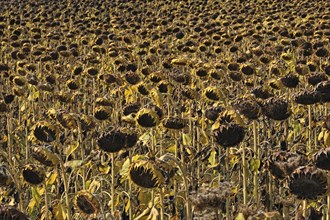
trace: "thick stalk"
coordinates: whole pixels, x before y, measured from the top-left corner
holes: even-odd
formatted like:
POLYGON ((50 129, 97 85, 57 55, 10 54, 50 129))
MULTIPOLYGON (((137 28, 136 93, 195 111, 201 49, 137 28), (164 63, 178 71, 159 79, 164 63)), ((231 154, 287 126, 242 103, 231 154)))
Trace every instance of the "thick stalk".
POLYGON ((307 152, 311 152, 312 148, 311 144, 312 142, 311 137, 312 137, 311 133, 312 135, 312 120, 311 107, 312 106, 308 105, 308 141, 307 152))
POLYGON ((160 220, 164 220, 164 212, 165 214, 164 209, 165 211, 164 202, 164 188, 161 188, 160 191, 159 195, 160 193, 160 220))
POLYGON ((242 161, 243 177, 243 203, 245 207, 247 204, 247 172, 246 174, 247 170, 246 158, 245 149, 245 143, 244 143, 240 146, 242 146, 242 161))
POLYGON ((47 185, 45 181, 44 183, 45 193, 44 197, 45 203, 45 214, 46 212, 45 216, 46 220, 50 219, 49 218, 48 212, 49 212, 48 204, 48 200, 47 185))
POLYGON ((65 167, 63 162, 60 156, 56 155, 58 159, 60 164, 61 170, 63 181, 65 197, 66 207, 66 212, 68 216, 68 220, 70 220, 72 219, 71 212, 71 207, 69 197, 69 193, 68 182, 65 170, 65 167))
MULTIPOLYGON (((226 156, 225 160, 226 160, 225 166, 226 170, 226 180, 229 181, 230 181, 229 163, 230 162, 229 158, 230 158, 229 152, 229 148, 226 148, 226 156)), ((227 197, 226 200, 226 220, 230 220, 231 219, 230 216, 230 197, 227 197)))
MULTIPOLYGON (((253 124, 253 142, 254 156, 255 160, 259 160, 259 151, 257 143, 257 123, 254 119, 253 124)), ((254 187, 253 193, 255 201, 257 208, 259 208, 259 204, 258 187, 258 172, 257 169, 254 173, 253 181, 254 187)))
POLYGON ((114 153, 111 153, 111 163, 112 161, 111 168, 111 201, 112 199, 111 204, 111 214, 114 215, 115 215, 115 206, 114 208, 115 202, 115 180, 114 163, 115 165, 114 153))

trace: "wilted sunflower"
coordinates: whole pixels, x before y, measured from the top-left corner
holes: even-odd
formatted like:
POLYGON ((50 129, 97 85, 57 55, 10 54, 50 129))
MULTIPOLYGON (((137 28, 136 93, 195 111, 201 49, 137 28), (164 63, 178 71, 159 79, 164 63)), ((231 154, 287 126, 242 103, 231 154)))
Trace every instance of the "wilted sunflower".
POLYGON ((0 206, 0 219, 7 220, 27 220, 29 219, 28 216, 23 213, 16 208, 16 207, 8 205, 2 204, 0 206))
POLYGON ((129 148, 133 147, 136 143, 138 139, 138 135, 134 132, 118 128, 116 128, 108 132, 101 134, 97 141, 99 147, 104 151, 113 153, 118 151, 124 148, 129 148))
POLYGON ((79 210, 81 212, 87 215, 96 214, 98 213, 100 208, 100 204, 96 198, 93 194, 86 190, 80 190, 76 195, 74 199, 74 203, 75 205, 79 210))
POLYGON ((245 135, 245 131, 244 127, 236 123, 234 118, 227 112, 222 112, 215 123, 214 124, 212 128, 213 134, 217 143, 225 148, 229 147, 233 147, 237 145, 244 139, 245 135))
POLYGON ((291 114, 292 112, 287 101, 283 99, 277 98, 269 98, 264 104, 262 108, 264 114, 268 117, 274 120, 278 120, 279 121, 287 119, 291 114))
POLYGON ((321 170, 314 167, 307 166, 303 166, 296 169, 291 175, 289 179, 288 185, 291 192, 292 193, 297 196, 298 199, 304 199, 315 200, 318 196, 322 196, 326 194, 328 187, 327 177, 321 170))
POLYGON ((235 105, 235 108, 242 114, 249 119, 254 120, 258 119, 261 113, 261 108, 257 102, 255 100, 247 98, 241 98, 243 99, 239 99, 235 105))
POLYGON ((46 176, 46 175, 42 167, 34 164, 28 164, 23 167, 22 174, 25 181, 32 185, 38 185, 42 183, 45 180, 46 176))
POLYGON ((95 108, 95 110, 94 117, 99 120, 101 121, 109 119, 109 118, 111 114, 111 112, 109 108, 105 106, 99 106, 95 108))
POLYGON ((294 96, 294 101, 299 104, 306 105, 310 105, 318 103, 320 101, 320 97, 315 91, 311 91, 305 90, 300 92, 295 95, 294 96))
POLYGON ((57 112, 56 117, 57 120, 61 125, 62 126, 67 129, 76 129, 77 127, 77 123, 76 119, 74 115, 63 110, 61 110, 57 112))
POLYGON ((165 181, 165 179, 160 169, 153 160, 147 158, 143 158, 133 162, 130 166, 129 171, 129 176, 131 180, 132 181, 137 185, 141 187, 147 188, 151 188, 160 187, 165 181))
POLYGON ((96 126, 95 120, 94 117, 88 115, 82 114, 81 114, 79 118, 80 124, 81 122, 81 127, 82 131, 88 132, 89 131, 93 130, 96 126))
POLYGON ((11 181, 11 178, 9 177, 5 167, 4 166, 0 166, 0 187, 4 187, 9 185, 11 181))
POLYGON ((32 130, 34 137, 40 141, 48 143, 52 142, 56 140, 57 132, 57 128, 53 125, 45 121, 40 121, 42 122, 39 122, 34 125, 32 130))
POLYGON ((290 74, 281 78, 281 81, 284 86, 288 88, 293 88, 297 87, 299 83, 299 79, 298 76, 290 74))
POLYGON ((267 168, 274 177, 281 179, 283 179, 291 175, 292 172, 297 168, 306 164, 307 161, 305 157, 302 155, 295 153, 283 151, 278 151, 280 152, 276 152, 269 156, 266 165, 267 168))
POLYGON ((211 107, 205 110, 205 117, 210 120, 212 121, 216 121, 216 120, 221 112, 224 111, 225 108, 222 106, 215 106, 211 107))
POLYGON ((325 170, 330 170, 330 147, 327 148, 319 150, 316 154, 315 152, 313 160, 315 166, 318 168, 325 170))
POLYGON ((71 79, 66 82, 67 87, 71 90, 75 90, 79 89, 79 85, 80 86, 78 81, 74 79, 71 79))
POLYGON ((205 97, 211 101, 218 101, 220 100, 222 96, 221 97, 221 93, 217 87, 209 87, 205 89, 204 92, 205 97))
POLYGON ((140 109, 141 107, 141 103, 137 102, 133 103, 131 103, 124 106, 123 109, 123 114, 126 116, 133 113, 137 113, 140 109))
POLYGON ((50 151, 47 147, 38 146, 34 146, 33 148, 32 146, 32 152, 31 156, 36 160, 42 164, 46 166, 53 167, 57 164, 58 160, 54 153, 50 151))
POLYGON ((330 131, 330 114, 326 116, 324 120, 324 127, 328 130, 330 131))
POLYGON ((144 108, 140 110, 139 110, 135 118, 138 124, 143 127, 147 127, 147 128, 156 126, 159 122, 159 117, 156 112, 157 111, 153 110, 144 108))
POLYGON ((0 100, 0 113, 3 113, 9 111, 9 107, 5 102, 4 100, 0 100))
POLYGON ((87 74, 92 76, 96 76, 99 72, 99 70, 97 68, 93 67, 88 67, 90 68, 86 69, 87 74))
POLYGON ((170 117, 163 119, 162 123, 165 128, 172 129, 181 129, 185 127, 186 125, 186 121, 184 119, 180 118, 173 117, 170 117))
POLYGON ((96 105, 103 106, 112 106, 113 104, 113 102, 107 98, 105 97, 100 97, 95 100, 96 105))

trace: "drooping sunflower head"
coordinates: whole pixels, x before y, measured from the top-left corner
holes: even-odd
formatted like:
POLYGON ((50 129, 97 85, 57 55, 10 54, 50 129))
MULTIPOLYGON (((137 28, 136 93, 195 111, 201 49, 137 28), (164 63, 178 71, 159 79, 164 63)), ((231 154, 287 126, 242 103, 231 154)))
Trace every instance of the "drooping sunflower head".
POLYGON ((245 130, 243 126, 237 123, 237 120, 232 111, 223 111, 219 116, 215 123, 213 124, 212 129, 213 134, 215 138, 215 141, 221 146, 225 147, 225 148, 229 147, 233 147, 239 144, 244 139, 245 135, 245 130))
POLYGON ((243 99, 239 99, 235 105, 235 108, 242 114, 247 118, 252 120, 256 120, 261 114, 261 108, 258 103, 254 100, 249 98, 241 98, 243 99))
POLYGON ((280 152, 276 152, 269 156, 268 161, 267 159, 266 166, 267 168, 274 177, 280 179, 285 179, 286 177, 290 176, 293 171, 297 168, 306 164, 306 158, 302 155, 295 153, 283 151, 278 151, 280 152))
POLYGON ((74 198, 74 203, 78 210, 84 214, 89 215, 98 213, 100 209, 100 204, 96 197, 90 192, 86 190, 82 190, 78 192, 74 198))
POLYGON ((32 152, 31 156, 40 163, 46 166, 53 167, 57 164, 58 160, 54 153, 53 153, 48 149, 45 147, 39 146, 36 146, 32 147, 32 152))
POLYGON ((218 101, 220 100, 222 96, 221 97, 221 93, 217 87, 211 86, 213 87, 208 87, 204 90, 204 94, 207 99, 211 101, 218 101))
POLYGON ((115 128, 108 132, 104 133, 100 135, 97 142, 99 147, 103 150, 107 152, 113 153, 118 151, 124 148, 129 148, 133 147, 136 143, 138 139, 138 134, 132 131, 128 131, 127 129, 115 128))
POLYGON ((326 116, 324 122, 324 126, 326 129, 330 131, 330 114, 326 116))
POLYGON ((205 110, 205 117, 210 120, 212 121, 216 121, 219 115, 223 110, 224 112, 224 107, 222 106, 213 106, 205 110))
POLYGON ((330 170, 330 147, 327 148, 319 150, 316 154, 315 152, 313 160, 315 166, 318 168, 325 170, 330 170))
POLYGON ((314 167, 308 166, 303 166, 298 168, 291 174, 288 184, 290 190, 292 194, 296 195, 298 199, 304 199, 313 200, 317 199, 317 197, 325 195, 327 191, 328 187, 327 177, 323 171, 314 167))
POLYGON ((9 177, 5 167, 4 166, 0 166, 0 187, 3 187, 8 186, 11 181, 11 178, 9 177))
POLYGON ((319 102, 321 97, 314 91, 305 90, 298 93, 294 96, 294 101, 299 104, 306 105, 310 105, 315 104, 319 102))
POLYGON ((175 117, 170 117, 163 119, 162 123, 165 128, 172 129, 183 129, 186 125, 186 121, 184 119, 175 117))
POLYGON ((0 100, 0 113, 3 113, 9 111, 9 107, 5 102, 4 100, 0 100))
POLYGON ((299 82, 299 77, 295 75, 290 74, 281 78, 281 81, 284 86, 288 88, 294 88, 298 86, 299 82))
POLYGON ((262 108, 264 114, 268 117, 274 120, 281 121, 286 119, 290 116, 292 112, 290 107, 288 101, 280 98, 274 98, 276 97, 272 98, 271 98, 266 101, 262 108))
POLYGON ((38 165, 32 164, 28 164, 23 167, 22 174, 25 181, 32 185, 38 185, 42 183, 45 180, 46 176, 46 175, 42 167, 38 165))
POLYGON ((59 122, 62 127, 71 130, 76 129, 78 127, 77 122, 73 114, 67 112, 63 110, 61 110, 57 112, 56 117, 57 121, 59 122))
POLYGON ((8 220, 6 219, 15 220, 27 220, 29 219, 28 216, 23 213, 16 208, 16 207, 8 205, 2 204, 0 206, 0 219, 8 220))
POLYGON ((102 121, 109 119, 109 118, 111 114, 111 112, 109 108, 105 106, 99 106, 95 108, 94 117, 99 120, 102 121))
POLYGON ((42 121, 38 122, 33 126, 32 131, 33 136, 31 137, 35 138, 40 141, 43 142, 49 143, 55 141, 58 131, 57 133, 57 128, 53 125, 46 121, 42 121))
POLYGON ((129 176, 132 182, 133 182, 137 185, 144 188, 152 188, 159 187, 163 184, 165 180, 163 175, 162 174, 160 169, 155 163, 153 160, 146 158, 135 161, 131 164, 129 170, 129 176))
POLYGON ((156 111, 151 109, 143 108, 144 109, 139 110, 135 118, 136 118, 137 123, 142 127, 144 127, 148 128, 153 127, 157 125, 158 125, 159 121, 159 117, 156 112, 156 111))
POLYGON ((81 114, 79 118, 81 125, 81 129, 86 132, 91 131, 96 127, 96 123, 94 117, 88 115, 82 114, 81 114))

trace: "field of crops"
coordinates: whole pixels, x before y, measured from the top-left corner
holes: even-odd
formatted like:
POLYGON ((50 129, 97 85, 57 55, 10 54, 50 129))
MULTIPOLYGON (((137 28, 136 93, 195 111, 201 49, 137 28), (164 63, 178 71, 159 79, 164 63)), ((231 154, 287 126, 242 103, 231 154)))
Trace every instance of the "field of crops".
POLYGON ((0 8, 0 220, 129 220, 264 220, 330 220, 330 210, 330 0, 249 0, 188 0, 184 1, 164 0, 19 0, 1 0, 0 8))

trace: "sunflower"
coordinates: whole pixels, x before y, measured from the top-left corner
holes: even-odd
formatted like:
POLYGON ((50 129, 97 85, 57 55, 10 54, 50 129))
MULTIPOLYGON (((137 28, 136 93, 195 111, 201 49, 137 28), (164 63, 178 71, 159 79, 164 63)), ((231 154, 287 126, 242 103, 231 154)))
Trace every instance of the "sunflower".
POLYGON ((25 181, 32 185, 38 185, 42 183, 45 180, 46 176, 46 175, 42 167, 34 164, 28 164, 23 167, 22 174, 25 181))
POLYGON ((42 142, 50 143, 56 140, 57 132, 57 128, 53 125, 45 121, 43 121, 36 123, 33 127, 32 132, 34 137, 38 140, 42 142))
POLYGON ((316 93, 318 92, 305 90, 300 92, 295 95, 294 96, 294 101, 299 104, 306 105, 310 105, 318 103, 320 100, 320 96, 316 93))
POLYGON ((233 147, 237 145, 241 142, 242 142, 245 136, 245 131, 244 127, 240 125, 235 122, 235 118, 229 113, 227 111, 221 113, 217 120, 212 127, 213 134, 215 138, 215 140, 219 145, 225 147, 223 148, 233 147))
POLYGON ((100 204, 96 198, 93 194, 86 190, 82 190, 78 192, 74 198, 74 202, 75 206, 79 209, 79 211, 87 215, 96 214, 98 213, 100 208, 100 204))
POLYGON ((221 93, 217 87, 209 87, 204 90, 204 94, 207 99, 211 101, 218 101, 220 100, 222 96, 221 97, 221 93))
POLYGON ((58 122, 59 122, 62 127, 70 130, 75 129, 78 127, 77 122, 73 114, 67 112, 63 110, 60 110, 60 111, 56 113, 56 118, 58 122))
POLYGON ((49 150, 48 148, 40 146, 36 146, 32 147, 32 152, 31 156, 36 160, 42 164, 46 166, 53 167, 57 164, 58 160, 54 153, 49 150))
POLYGON ((165 128, 172 129, 183 129, 186 125, 186 121, 184 119, 173 117, 170 117, 163 119, 162 123, 165 128))
POLYGON ((269 156, 266 165, 267 168, 273 176, 279 179, 283 179, 291 175, 292 172, 297 168, 306 164, 306 158, 302 155, 295 153, 288 152, 284 151, 278 151, 280 152, 276 152, 269 156))
POLYGON ((0 219, 7 220, 27 220, 29 219, 28 216, 23 213, 16 208, 16 207, 8 205, 2 204, 0 206, 0 219))
POLYGON ((327 177, 321 170, 314 167, 308 166, 303 166, 298 168, 291 174, 288 184, 290 190, 292 194, 296 195, 298 199, 306 199, 313 200, 317 199, 318 196, 322 196, 326 194, 328 187, 327 177))
POLYGON ((140 110, 139 110, 135 118, 138 124, 143 127, 147 127, 147 128, 156 126, 159 122, 159 116, 158 116, 156 111, 154 110, 144 108, 140 110))
POLYGON ((255 100, 247 98, 241 98, 243 99, 239 99, 235 105, 235 108, 242 114, 247 118, 253 120, 257 120, 261 113, 261 108, 257 102, 255 100))
POLYGON ((138 139, 138 135, 134 132, 131 132, 127 130, 119 128, 115 128, 108 132, 101 134, 97 141, 99 148, 105 151, 113 153, 118 151, 124 148, 129 148, 133 147, 136 143, 138 139))
POLYGON ((129 171, 129 176, 132 182, 133 182, 137 185, 144 188, 151 188, 160 187, 165 181, 165 179, 160 169, 153 160, 147 158, 143 158, 133 162, 130 166, 129 171))
POLYGON ((269 98, 265 103, 262 108, 264 114, 271 119, 279 121, 287 119, 291 114, 292 112, 287 101, 283 99, 277 98, 269 98))
POLYGON ((324 149, 322 149, 318 151, 318 152, 314 154, 314 165, 318 168, 325 170, 330 170, 330 147, 324 149))
POLYGON ((109 118, 111 114, 111 112, 109 108, 105 106, 99 106, 95 108, 95 110, 94 117, 99 120, 102 121, 109 119, 109 118))

